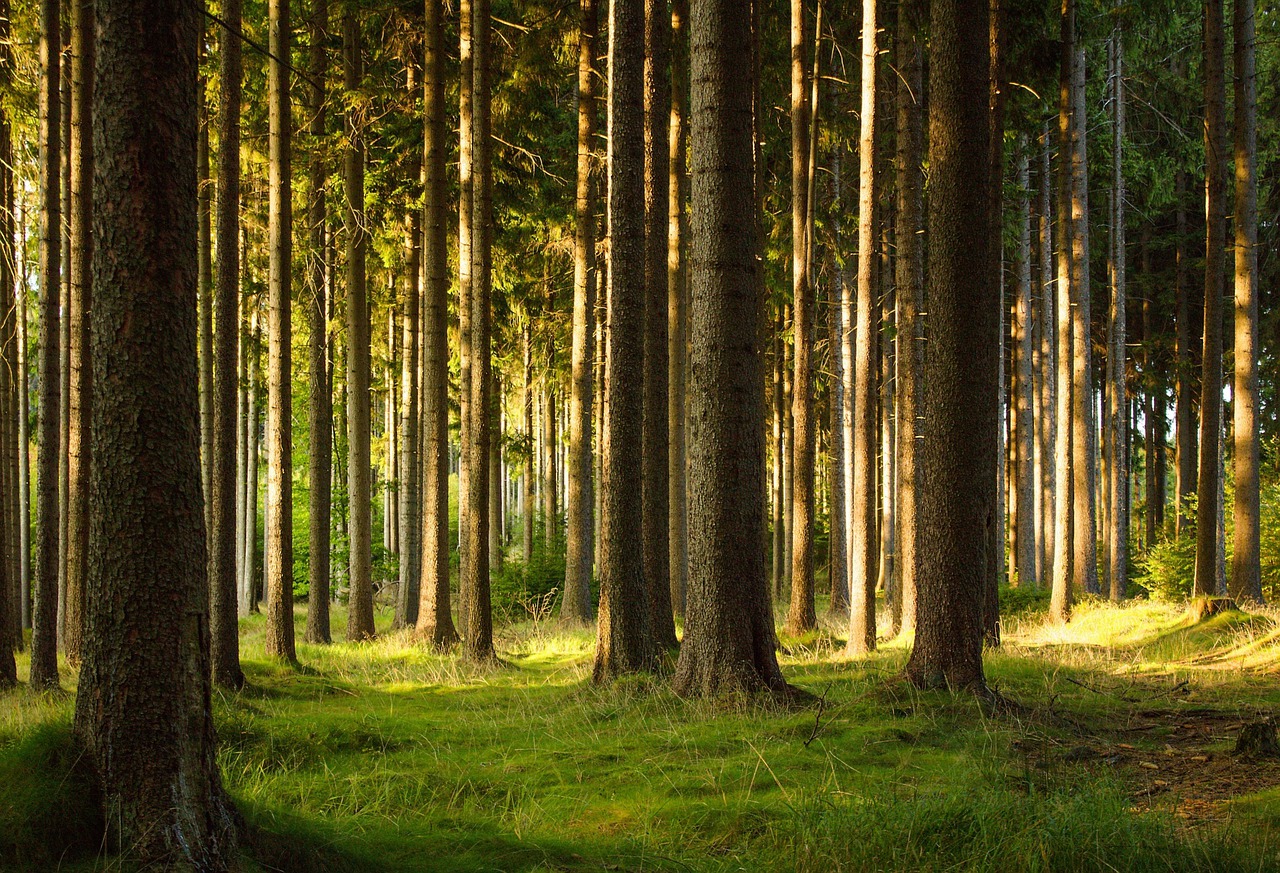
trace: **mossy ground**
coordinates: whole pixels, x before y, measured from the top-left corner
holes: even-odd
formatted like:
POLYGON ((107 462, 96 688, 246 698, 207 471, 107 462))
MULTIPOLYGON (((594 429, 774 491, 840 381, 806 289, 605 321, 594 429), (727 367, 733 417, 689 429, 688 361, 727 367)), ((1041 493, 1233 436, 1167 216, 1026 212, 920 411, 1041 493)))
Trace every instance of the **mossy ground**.
MULTIPOLYGON (((224 778, 248 825, 246 869, 315 871, 520 870, 1280 870, 1280 764, 1234 760, 1232 728, 1258 715, 1280 710, 1280 621, 1272 614, 1229 613, 1192 625, 1179 605, 1142 601, 1121 607, 1087 603, 1067 627, 1047 626, 1034 607, 1006 624, 1005 646, 986 658, 989 681, 1015 706, 989 715, 970 696, 917 692, 897 680, 908 648, 894 641, 866 660, 846 660, 839 627, 784 642, 783 667, 790 681, 823 701, 797 709, 749 699, 686 701, 673 697, 663 677, 638 677, 597 689, 588 681, 594 635, 544 622, 511 625, 499 633, 503 665, 477 669, 388 633, 372 644, 299 645, 300 669, 263 656, 261 617, 242 621, 246 691, 214 700, 224 778)), ((0 869, 131 869, 101 852, 101 826, 68 742, 72 696, 36 696, 23 689, 0 698, 0 869)))

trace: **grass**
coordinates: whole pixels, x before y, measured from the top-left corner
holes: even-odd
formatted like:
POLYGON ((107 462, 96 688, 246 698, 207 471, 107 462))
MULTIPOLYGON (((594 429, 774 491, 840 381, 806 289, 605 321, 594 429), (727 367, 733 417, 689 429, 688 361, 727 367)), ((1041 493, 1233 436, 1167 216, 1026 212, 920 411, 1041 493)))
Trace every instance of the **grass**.
MULTIPOLYGON (((1155 797, 1137 760, 1184 748, 1165 725, 1209 710, 1230 717, 1280 708, 1275 680, 1277 616, 1229 613, 1192 626, 1179 605, 1138 601, 1130 605, 1082 604, 1066 628, 1046 626, 1034 608, 1007 623, 1005 648, 987 655, 988 679, 1021 707, 991 718, 969 697, 917 692, 895 680, 907 656, 906 642, 890 642, 870 658, 849 662, 837 627, 785 644, 784 669, 790 681, 824 699, 821 708, 783 709, 758 700, 683 701, 673 696, 662 677, 636 677, 599 689, 588 682, 594 635, 541 622, 503 627, 498 641, 505 665, 480 669, 424 650, 389 632, 371 644, 299 645, 300 670, 264 658, 261 616, 242 621, 242 652, 249 688, 214 700, 223 777, 247 823, 245 869, 266 871, 817 870, 1125 871, 1266 870, 1280 867, 1280 776, 1263 778, 1191 817, 1173 792, 1155 797), (1125 745, 1128 763, 1072 754, 1085 747, 1106 756, 1125 745), (1150 720, 1156 727, 1123 733, 1150 720)), ((73 697, 41 697, 24 690, 0 698, 0 869, 131 869, 99 853, 100 824, 68 739, 73 697)), ((1206 747, 1215 764, 1232 767, 1219 736, 1206 747)), ((335 639, 342 636, 342 617, 335 611, 335 639)))

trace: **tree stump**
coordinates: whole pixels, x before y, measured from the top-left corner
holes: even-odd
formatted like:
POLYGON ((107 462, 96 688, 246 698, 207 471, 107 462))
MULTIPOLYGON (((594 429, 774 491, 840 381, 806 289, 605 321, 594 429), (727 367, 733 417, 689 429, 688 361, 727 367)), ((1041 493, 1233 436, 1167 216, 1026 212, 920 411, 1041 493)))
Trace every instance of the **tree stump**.
POLYGON ((1235 755, 1249 758, 1280 757, 1280 743, 1277 739, 1277 731, 1274 719, 1269 717, 1260 721, 1244 724, 1240 732, 1234 751, 1235 755))
POLYGON ((1238 611, 1239 607, 1233 599, 1228 597, 1200 597, 1191 601, 1187 613, 1195 623, 1229 611, 1238 611))

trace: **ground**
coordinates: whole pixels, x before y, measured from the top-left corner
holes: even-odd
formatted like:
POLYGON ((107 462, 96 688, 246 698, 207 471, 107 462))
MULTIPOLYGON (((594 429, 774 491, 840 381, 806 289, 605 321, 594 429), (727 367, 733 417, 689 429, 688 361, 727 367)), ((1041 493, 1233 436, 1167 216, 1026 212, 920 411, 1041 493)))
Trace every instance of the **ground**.
MULTIPOLYGON (((1141 601, 1122 607, 1085 603, 1067 627, 1047 626, 1036 610, 1008 620, 1003 650, 986 655, 988 677, 1009 705, 986 711, 971 695, 915 691, 898 678, 908 649, 888 642, 872 657, 848 661, 838 629, 783 642, 786 677, 819 701, 784 707, 760 700, 682 701, 671 694, 663 677, 630 679, 601 690, 589 684, 593 635, 539 620, 506 627, 499 636, 502 666, 479 669, 423 650, 404 636, 388 635, 369 645, 299 646, 300 669, 265 660, 260 617, 243 620, 247 691, 215 700, 222 773, 246 821, 246 869, 267 871, 556 870, 1280 870, 1280 760, 1246 759, 1231 753, 1241 726, 1280 710, 1280 614, 1231 612, 1194 624, 1181 604, 1141 601)), ((102 853, 101 835, 67 741, 72 697, 40 697, 23 690, 0 697, 0 869, 130 869, 102 853)))

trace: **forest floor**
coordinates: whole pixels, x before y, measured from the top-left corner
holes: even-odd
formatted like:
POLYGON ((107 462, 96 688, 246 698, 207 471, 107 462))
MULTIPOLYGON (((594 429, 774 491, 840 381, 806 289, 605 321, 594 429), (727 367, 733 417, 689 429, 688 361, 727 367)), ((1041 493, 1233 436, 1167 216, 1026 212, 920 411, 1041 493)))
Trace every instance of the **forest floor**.
MULTIPOLYGON (((1127 605, 1083 604, 1067 627, 1046 626, 1037 612, 1007 621, 1003 647, 986 655, 988 679, 1013 704, 992 716, 967 695, 916 692, 898 679, 908 648, 896 640, 866 659, 846 660, 839 628, 784 642, 783 671, 822 702, 798 710, 751 699, 685 701, 673 696, 663 678, 638 677, 597 689, 589 681, 594 634, 540 621, 500 630, 501 666, 480 669, 426 651, 391 633, 370 644, 298 645, 301 668, 266 660, 260 616, 241 623, 247 690, 215 699, 222 771, 247 824, 246 868, 265 871, 802 870, 1280 870, 1280 759, 1249 759, 1232 754, 1241 727, 1280 711, 1280 613, 1226 613, 1196 624, 1179 604, 1139 601, 1127 605)), ((99 853, 101 826, 67 749, 73 696, 38 696, 24 690, 0 698, 0 869, 132 869, 99 853)))

